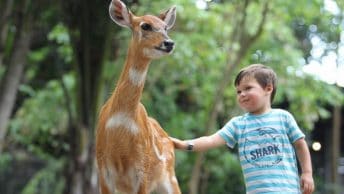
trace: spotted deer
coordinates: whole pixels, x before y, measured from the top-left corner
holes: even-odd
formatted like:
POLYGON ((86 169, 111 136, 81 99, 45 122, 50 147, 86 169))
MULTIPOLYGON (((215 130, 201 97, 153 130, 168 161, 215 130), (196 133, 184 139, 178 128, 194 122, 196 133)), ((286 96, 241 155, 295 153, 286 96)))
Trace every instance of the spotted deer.
POLYGON ((110 98, 106 102, 100 111, 96 136, 96 159, 99 179, 100 193, 105 194, 123 193, 128 194, 145 194, 153 192, 167 194, 181 194, 174 170, 175 161, 174 146, 167 134, 162 128, 156 120, 148 116, 144 107, 140 101, 149 65, 152 60, 170 54, 174 47, 174 43, 166 33, 174 24, 176 17, 176 7, 172 7, 158 16, 149 15, 139 16, 134 15, 121 0, 112 0, 109 7, 109 13, 112 20, 120 26, 130 28, 132 32, 132 36, 129 46, 125 63, 116 87, 110 98))

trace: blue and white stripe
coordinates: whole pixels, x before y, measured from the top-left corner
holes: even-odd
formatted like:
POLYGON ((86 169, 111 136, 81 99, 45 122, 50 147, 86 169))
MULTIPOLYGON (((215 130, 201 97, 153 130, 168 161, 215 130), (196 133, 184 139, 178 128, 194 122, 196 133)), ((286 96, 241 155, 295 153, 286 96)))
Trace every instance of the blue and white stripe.
POLYGON ((305 136, 300 129, 292 115, 287 111, 280 109, 273 109, 268 113, 256 116, 248 113, 242 116, 232 118, 218 133, 226 141, 228 146, 233 148, 236 145, 238 145, 238 153, 245 179, 247 194, 262 193, 300 193, 299 179, 297 165, 297 161, 292 143, 305 136))

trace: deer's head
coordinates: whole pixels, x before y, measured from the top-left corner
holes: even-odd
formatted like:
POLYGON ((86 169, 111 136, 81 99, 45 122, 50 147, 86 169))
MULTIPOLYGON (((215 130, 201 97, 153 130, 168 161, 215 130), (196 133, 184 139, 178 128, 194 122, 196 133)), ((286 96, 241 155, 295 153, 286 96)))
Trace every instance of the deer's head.
POLYGON ((158 16, 149 15, 139 16, 135 16, 126 6, 122 1, 118 0, 112 0, 109 7, 109 13, 112 20, 119 25, 123 27, 129 27, 132 31, 132 43, 140 50, 136 50, 139 52, 141 51, 145 57, 152 58, 157 58, 171 53, 174 47, 174 42, 169 37, 167 33, 169 29, 171 29, 175 22, 176 16, 176 7, 174 6, 162 13, 158 16))

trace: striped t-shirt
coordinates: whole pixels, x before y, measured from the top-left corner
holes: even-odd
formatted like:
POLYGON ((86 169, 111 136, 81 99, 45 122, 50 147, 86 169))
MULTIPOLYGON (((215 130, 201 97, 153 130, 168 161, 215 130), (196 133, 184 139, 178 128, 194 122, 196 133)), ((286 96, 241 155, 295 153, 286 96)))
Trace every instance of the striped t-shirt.
POLYGON ((275 194, 294 193, 300 193, 300 186, 297 165, 297 161, 292 143, 305 136, 298 126, 293 116, 287 111, 279 109, 273 109, 269 112, 261 115, 253 115, 248 113, 231 119, 218 133, 226 142, 228 146, 232 148, 237 144, 241 165, 245 180, 247 194, 264 193, 275 194))

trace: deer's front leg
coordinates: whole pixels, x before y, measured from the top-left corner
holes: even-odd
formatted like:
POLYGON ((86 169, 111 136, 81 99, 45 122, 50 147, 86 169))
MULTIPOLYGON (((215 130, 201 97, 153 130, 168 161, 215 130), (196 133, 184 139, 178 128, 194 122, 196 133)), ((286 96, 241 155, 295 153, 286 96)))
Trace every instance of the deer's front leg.
POLYGON ((157 191, 160 194, 181 194, 181 192, 178 183, 177 179, 174 174, 167 175, 163 181, 159 184, 157 191))

